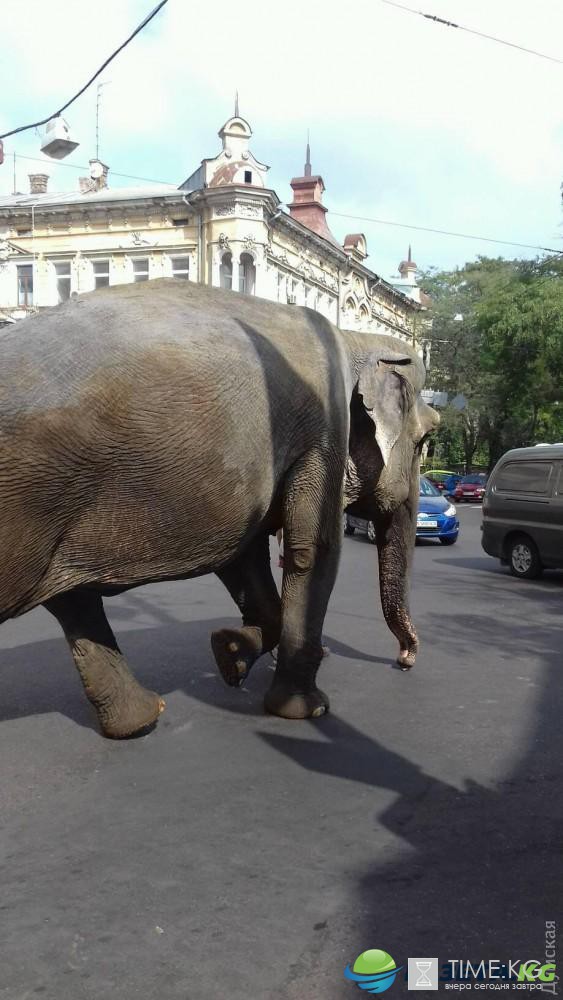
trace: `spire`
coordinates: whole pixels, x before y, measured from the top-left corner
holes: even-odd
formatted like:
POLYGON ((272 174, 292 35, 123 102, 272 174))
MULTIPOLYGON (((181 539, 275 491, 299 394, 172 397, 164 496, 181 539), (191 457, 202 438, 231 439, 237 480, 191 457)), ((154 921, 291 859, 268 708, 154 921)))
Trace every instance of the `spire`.
POLYGON ((307 135, 306 158, 306 162, 304 168, 304 176, 310 177, 312 173, 310 158, 309 130, 307 130, 307 135))
POLYGON ((407 260, 402 261, 399 266, 399 273, 404 281, 410 284, 415 284, 415 274, 417 269, 417 265, 412 259, 412 249, 409 243, 407 260))
POLYGON ((235 92, 235 109, 234 116, 238 118, 239 116, 240 118, 239 111, 239 101, 238 88, 235 92))

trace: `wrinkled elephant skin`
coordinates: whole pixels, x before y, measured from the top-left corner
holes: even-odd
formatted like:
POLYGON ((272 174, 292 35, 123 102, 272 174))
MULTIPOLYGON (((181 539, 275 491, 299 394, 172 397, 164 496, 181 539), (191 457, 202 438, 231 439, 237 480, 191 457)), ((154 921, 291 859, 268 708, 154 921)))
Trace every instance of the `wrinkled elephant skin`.
POLYGON ((416 640, 406 603, 409 559, 414 540, 412 513, 419 444, 435 423, 435 415, 418 398, 424 371, 414 351, 392 338, 343 334, 317 313, 178 281, 166 279, 100 290, 41 313, 0 334, 2 365, 0 371, 0 621, 44 604, 60 623, 104 735, 119 739, 153 725, 164 706, 160 696, 141 687, 131 674, 104 614, 103 597, 149 582, 217 573, 242 611, 242 628, 213 633, 213 651, 226 683, 239 685, 259 655, 279 645, 276 674, 265 701, 266 710, 287 718, 316 717, 328 709, 328 698, 316 686, 323 621, 338 566, 344 508, 367 509, 377 522, 382 596, 385 617, 399 641, 405 666, 414 659, 416 640), (284 526, 285 561, 281 599, 270 570, 269 535, 284 526))

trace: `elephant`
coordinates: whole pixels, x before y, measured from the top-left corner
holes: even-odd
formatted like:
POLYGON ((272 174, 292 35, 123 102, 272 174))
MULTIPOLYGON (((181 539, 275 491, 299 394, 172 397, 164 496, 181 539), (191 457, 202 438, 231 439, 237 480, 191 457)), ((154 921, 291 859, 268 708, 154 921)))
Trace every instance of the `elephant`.
POLYGON ((290 719, 317 717, 329 708, 328 698, 316 685, 324 617, 337 572, 345 507, 373 519, 377 526, 382 603, 386 621, 399 640, 399 662, 406 668, 413 665, 418 641, 407 609, 408 575, 414 542, 420 445, 436 425, 437 415, 419 397, 425 371, 414 349, 391 337, 342 333, 318 312, 183 281, 166 278, 96 290, 26 319, 0 334, 2 361, 0 372, 0 622, 42 605, 59 621, 104 736, 120 739, 152 728, 164 706, 163 699, 134 680, 105 615, 103 598, 144 584, 217 573, 243 614, 241 628, 214 631, 211 646, 225 682, 240 685, 258 656, 278 646, 277 668, 265 700, 266 711, 290 719), (281 597, 270 568, 269 536, 283 526, 285 555, 281 597))

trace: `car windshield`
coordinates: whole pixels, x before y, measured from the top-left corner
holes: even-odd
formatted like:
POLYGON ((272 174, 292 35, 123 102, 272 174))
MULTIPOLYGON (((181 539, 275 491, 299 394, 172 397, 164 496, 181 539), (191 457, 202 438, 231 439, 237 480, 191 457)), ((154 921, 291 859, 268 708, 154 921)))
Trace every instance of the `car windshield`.
POLYGON ((462 481, 462 484, 474 484, 483 485, 486 479, 485 474, 477 474, 465 477, 462 481))
POLYGON ((440 492, 429 480, 424 477, 420 477, 419 494, 421 496, 441 496, 440 492))

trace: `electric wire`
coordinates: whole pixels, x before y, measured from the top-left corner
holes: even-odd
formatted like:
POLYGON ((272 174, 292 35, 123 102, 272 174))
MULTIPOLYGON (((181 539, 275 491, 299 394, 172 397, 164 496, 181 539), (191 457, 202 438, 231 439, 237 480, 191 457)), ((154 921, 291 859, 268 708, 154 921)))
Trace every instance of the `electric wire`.
POLYGON ((336 212, 329 212, 330 215, 353 220, 378 224, 402 228, 452 237, 467 239, 504 245, 537 250, 558 255, 563 254, 563 250, 520 242, 499 239, 490 237, 444 230, 435 228, 414 225, 374 218, 352 215, 336 212))
MULTIPOLYGON (((436 228, 344 213, 334 211, 330 211, 329 214, 336 217, 375 224, 451 237, 535 250, 556 255, 558 257, 563 255, 563 250, 534 244, 500 239, 491 237, 445 230, 436 228)), ((112 176, 121 177, 127 179, 131 179, 177 188, 176 184, 156 179, 112 171, 112 176)), ((83 165, 66 163, 57 163, 57 167, 61 166, 72 169, 89 170, 87 166, 83 165)), ((18 158, 35 162, 46 163, 40 157, 22 156, 18 154, 18 158)))
POLYGON ((30 129, 36 128, 59 116, 86 91, 93 82, 113 60, 146 26, 169 0, 160 0, 160 2, 154 9, 141 23, 127 39, 110 56, 79 91, 57 111, 51 114, 39 121, 19 127, 0 135, 0 140, 8 137, 30 129))
POLYGON ((445 26, 458 29, 477 36, 521 51, 558 64, 563 65, 563 59, 552 56, 538 51, 474 29, 456 23, 442 18, 436 15, 429 14, 400 3, 395 0, 381 0, 382 3, 410 13, 418 15, 424 18, 445 26))
MULTIPOLYGON (((119 177, 127 179, 132 179, 166 186, 177 187, 173 182, 166 182, 162 180, 124 173, 116 171, 112 169, 111 172, 112 177, 119 177)), ((73 163, 69 163, 58 161, 55 165, 57 170, 60 167, 81 170, 90 170, 90 166, 73 163)), ((48 161, 43 158, 20 154, 16 154, 17 159, 40 163, 46 166, 48 161)))

